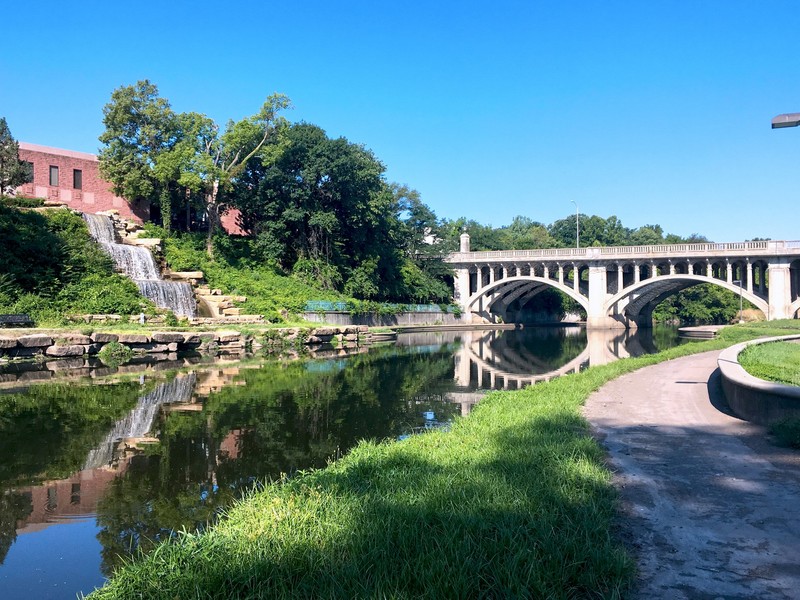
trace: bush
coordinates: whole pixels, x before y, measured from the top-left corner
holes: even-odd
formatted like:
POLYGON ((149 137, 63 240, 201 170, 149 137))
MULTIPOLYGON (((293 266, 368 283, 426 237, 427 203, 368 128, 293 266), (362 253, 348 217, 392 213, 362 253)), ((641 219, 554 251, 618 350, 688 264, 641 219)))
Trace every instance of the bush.
POLYGON ((98 358, 107 366, 116 367, 129 361, 133 356, 133 351, 128 347, 116 341, 108 342, 98 353, 98 358))

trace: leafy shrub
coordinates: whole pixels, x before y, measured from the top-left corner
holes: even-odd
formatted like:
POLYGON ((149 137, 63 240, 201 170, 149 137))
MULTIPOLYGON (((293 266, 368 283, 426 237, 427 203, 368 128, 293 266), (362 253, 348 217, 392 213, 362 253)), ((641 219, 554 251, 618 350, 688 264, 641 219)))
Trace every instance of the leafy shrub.
POLYGON ((2 203, 9 207, 33 208, 42 207, 45 201, 43 198, 38 198, 22 196, 16 195, 18 196, 2 196, 2 203))
POLYGON ((107 366, 114 367, 124 364, 130 360, 133 356, 133 351, 128 347, 116 341, 112 341, 103 346, 103 347, 98 354, 99 359, 107 366))
POLYGON ((341 295, 321 288, 317 279, 309 277, 310 284, 300 278, 284 276, 268 265, 260 263, 254 255, 253 240, 219 236, 215 237, 215 261, 210 261, 206 255, 204 234, 181 233, 164 239, 163 247, 166 261, 169 267, 175 270, 202 270, 209 287, 221 289, 223 293, 244 296, 248 299, 241 306, 245 313, 263 315, 271 321, 282 321, 281 312, 299 313, 303 311, 306 301, 310 298, 336 300, 341 299, 341 295))

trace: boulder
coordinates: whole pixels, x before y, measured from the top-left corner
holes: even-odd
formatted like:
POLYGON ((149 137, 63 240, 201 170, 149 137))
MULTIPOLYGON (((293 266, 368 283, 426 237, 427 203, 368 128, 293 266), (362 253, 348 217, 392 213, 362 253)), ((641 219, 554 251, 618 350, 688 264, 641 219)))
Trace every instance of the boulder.
POLYGON ((183 343, 185 339, 185 334, 180 332, 152 332, 152 341, 156 342, 165 343, 169 343, 178 342, 183 343))
POLYGON ((124 344, 146 344, 151 342, 151 336, 144 334, 140 334, 124 333, 118 335, 118 342, 124 344))
POLYGON ((26 348, 39 348, 53 345, 53 339, 49 336, 38 334, 22 336, 17 340, 19 346, 26 348))
POLYGON ((241 340, 241 335, 239 332, 231 331, 218 331, 215 336, 215 340, 220 343, 228 343, 235 342, 241 340))
POLYGON ((319 327, 313 330, 312 330, 311 334, 318 337, 331 337, 340 332, 337 329, 329 327, 319 327))
POLYGON ((154 353, 165 353, 170 351, 168 344, 163 344, 147 342, 148 343, 134 343, 129 345, 133 351, 144 352, 149 354, 154 353))
POLYGON ((85 349, 83 345, 54 345, 46 348, 45 353, 47 356, 62 357, 68 357, 83 356, 85 349))
POLYGON ((9 348, 13 348, 17 346, 17 339, 8 337, 0 337, 0 349, 9 348))
POLYGON ((86 335, 74 333, 66 333, 62 334, 59 334, 55 342, 59 345, 77 345, 75 344, 85 345, 90 344, 92 341, 91 337, 86 335))
POLYGON ((99 332, 94 332, 90 337, 93 342, 103 344, 111 342, 118 342, 120 337, 116 334, 107 333, 99 332))

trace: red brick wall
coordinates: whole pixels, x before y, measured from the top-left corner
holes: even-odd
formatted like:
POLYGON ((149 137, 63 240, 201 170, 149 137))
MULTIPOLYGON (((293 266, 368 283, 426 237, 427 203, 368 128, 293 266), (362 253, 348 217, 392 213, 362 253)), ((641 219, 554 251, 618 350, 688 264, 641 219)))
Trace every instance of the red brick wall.
POLYGON ((240 215, 240 211, 232 207, 223 213, 220 218, 221 225, 226 232, 232 235, 246 235, 246 233, 238 224, 238 219, 240 215))
POLYGON ((48 200, 62 202, 69 207, 83 212, 94 213, 115 209, 123 217, 140 223, 149 219, 149 204, 140 202, 129 203, 111 192, 111 185, 100 177, 99 162, 96 156, 91 154, 42 146, 20 142, 19 159, 33 163, 34 182, 22 185, 16 192, 21 195, 44 198, 48 200), (82 171, 82 189, 74 189, 73 184, 73 173, 76 168, 82 171), (58 166, 58 186, 50 186, 50 166, 58 166))

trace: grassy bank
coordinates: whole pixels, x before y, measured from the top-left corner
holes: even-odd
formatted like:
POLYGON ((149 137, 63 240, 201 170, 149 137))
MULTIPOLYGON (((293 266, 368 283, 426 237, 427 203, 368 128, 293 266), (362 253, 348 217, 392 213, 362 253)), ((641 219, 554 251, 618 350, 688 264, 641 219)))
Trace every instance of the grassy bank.
POLYGON ((615 510, 615 494, 603 462, 604 452, 588 434, 588 426, 578 410, 588 395, 607 381, 633 370, 671 358, 722 347, 753 337, 797 332, 800 323, 796 321, 731 327, 719 339, 676 347, 656 355, 624 360, 518 391, 492 393, 466 418, 457 420, 449 432, 433 432, 400 442, 364 443, 324 470, 302 473, 286 481, 268 484, 235 506, 217 526, 201 534, 181 534, 146 557, 126 566, 94 598, 417 597, 493 597, 612 598, 622 595, 633 573, 633 563, 611 533, 615 510))
POLYGON ((739 361, 742 367, 749 373, 758 378, 794 386, 800 385, 800 344, 788 342, 771 342, 773 343, 760 344, 747 347, 739 356, 739 361))

